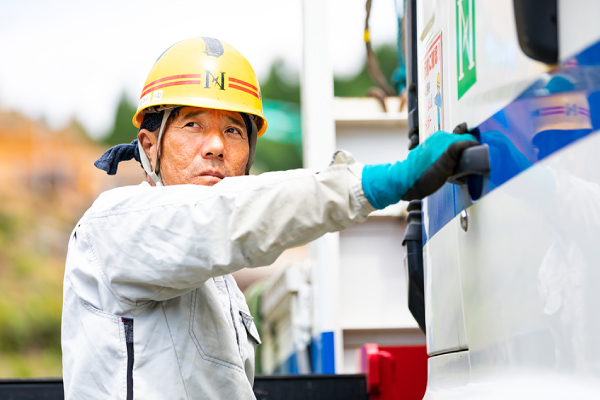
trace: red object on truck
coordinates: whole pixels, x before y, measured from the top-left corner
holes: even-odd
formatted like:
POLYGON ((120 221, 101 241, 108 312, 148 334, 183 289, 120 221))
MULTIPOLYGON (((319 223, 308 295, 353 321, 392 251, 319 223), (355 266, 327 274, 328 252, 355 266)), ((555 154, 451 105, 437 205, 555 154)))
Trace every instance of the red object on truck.
POLYGON ((368 391, 370 400, 422 400, 426 391, 427 379, 427 359, 426 346, 379 346, 375 344, 365 344, 361 349, 361 372, 366 373, 368 391))

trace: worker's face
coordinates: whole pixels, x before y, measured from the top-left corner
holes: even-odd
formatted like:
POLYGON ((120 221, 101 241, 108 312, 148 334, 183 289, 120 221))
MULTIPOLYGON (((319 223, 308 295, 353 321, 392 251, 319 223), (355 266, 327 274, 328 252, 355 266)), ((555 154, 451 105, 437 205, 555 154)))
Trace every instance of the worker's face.
MULTIPOLYGON (((192 107, 184 107, 179 111, 178 115, 168 122, 162 141, 160 165, 160 174, 164 185, 189 184, 212 186, 227 177, 244 175, 249 155, 248 135, 244 121, 240 114, 236 112, 192 107)), ((141 130, 138 136, 146 153, 149 157, 154 168, 156 156, 156 136, 147 131, 141 130)))

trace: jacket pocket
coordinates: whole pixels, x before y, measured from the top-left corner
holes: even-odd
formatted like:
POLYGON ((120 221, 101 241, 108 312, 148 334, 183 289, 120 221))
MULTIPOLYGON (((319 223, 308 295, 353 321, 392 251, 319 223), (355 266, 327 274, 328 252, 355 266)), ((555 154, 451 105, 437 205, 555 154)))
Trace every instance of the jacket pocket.
MULTIPOLYGON (((207 361, 243 372, 243 365, 239 352, 236 331, 231 325, 229 318, 224 312, 224 308, 218 295, 209 287, 205 286, 197 289, 191 293, 191 303, 189 332, 201 358, 207 361)), ((210 280, 208 284, 213 284, 210 280)))
POLYGON ((63 361, 66 366, 64 370, 65 382, 69 381, 65 388, 65 398, 96 398, 100 397, 126 399, 128 387, 127 375, 128 371, 128 353, 126 333, 126 327, 122 317, 100 310, 78 297, 76 303, 71 305, 68 313, 63 314, 63 324, 69 324, 69 328, 63 331, 63 361))

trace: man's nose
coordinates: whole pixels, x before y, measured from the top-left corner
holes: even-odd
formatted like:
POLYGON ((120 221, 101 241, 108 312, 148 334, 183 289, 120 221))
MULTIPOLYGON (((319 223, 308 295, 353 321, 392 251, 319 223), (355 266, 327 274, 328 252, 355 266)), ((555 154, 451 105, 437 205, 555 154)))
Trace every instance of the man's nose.
POLYGON ((211 130, 205 134, 205 139, 202 148, 202 154, 204 158, 212 158, 223 159, 224 157, 225 146, 224 145, 224 137, 220 132, 215 130, 211 130))

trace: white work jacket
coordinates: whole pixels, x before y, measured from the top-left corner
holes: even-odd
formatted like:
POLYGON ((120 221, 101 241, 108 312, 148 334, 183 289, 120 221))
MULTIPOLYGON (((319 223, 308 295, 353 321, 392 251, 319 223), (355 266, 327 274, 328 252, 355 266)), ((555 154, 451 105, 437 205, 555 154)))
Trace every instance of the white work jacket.
POLYGON ((260 339, 244 298, 230 274, 245 267, 257 267, 271 264, 285 249, 304 244, 328 232, 338 231, 366 218, 374 209, 364 195, 361 182, 362 167, 348 153, 338 152, 330 166, 323 171, 296 170, 251 176, 227 178, 212 187, 189 185, 153 187, 148 184, 118 188, 102 193, 78 223, 70 237, 65 273, 62 326, 63 374, 66 399, 253 399, 254 351, 260 339))

